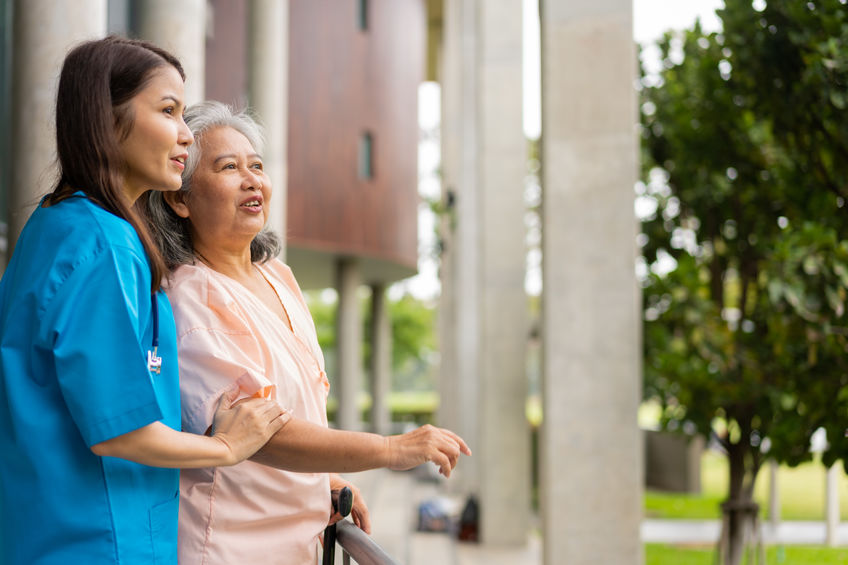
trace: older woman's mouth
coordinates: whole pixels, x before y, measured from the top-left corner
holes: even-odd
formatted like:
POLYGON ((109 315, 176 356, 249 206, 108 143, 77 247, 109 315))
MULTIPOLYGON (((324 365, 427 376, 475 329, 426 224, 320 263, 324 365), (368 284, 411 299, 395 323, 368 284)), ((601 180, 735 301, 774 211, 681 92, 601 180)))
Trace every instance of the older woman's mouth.
POLYGON ((259 199, 253 199, 243 202, 240 207, 249 209, 252 211, 257 211, 261 210, 262 206, 262 201, 259 199))

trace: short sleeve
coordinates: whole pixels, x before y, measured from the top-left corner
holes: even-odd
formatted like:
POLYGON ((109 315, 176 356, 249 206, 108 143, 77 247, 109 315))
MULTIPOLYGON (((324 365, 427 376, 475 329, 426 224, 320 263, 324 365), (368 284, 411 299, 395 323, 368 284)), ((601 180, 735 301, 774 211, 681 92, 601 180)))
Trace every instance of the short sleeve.
POLYGON ((150 276, 146 261, 130 249, 105 247, 78 264, 63 283, 47 307, 42 322, 42 340, 52 349, 58 383, 66 404, 87 445, 91 446, 159 420, 162 416, 151 375, 146 366, 146 349, 142 340, 151 315, 150 276))
POLYGON ((170 298, 178 320, 178 345, 180 372, 180 387, 184 430, 199 434, 204 434, 211 424, 217 404, 221 396, 237 388, 241 397, 255 396, 270 397, 274 394, 274 385, 265 377, 260 350, 253 335, 245 328, 236 327, 232 319, 228 321, 228 327, 209 327, 201 324, 201 318, 205 323, 210 312, 199 311, 207 308, 204 303, 171 293, 170 298), (184 325, 190 329, 182 331, 184 325))

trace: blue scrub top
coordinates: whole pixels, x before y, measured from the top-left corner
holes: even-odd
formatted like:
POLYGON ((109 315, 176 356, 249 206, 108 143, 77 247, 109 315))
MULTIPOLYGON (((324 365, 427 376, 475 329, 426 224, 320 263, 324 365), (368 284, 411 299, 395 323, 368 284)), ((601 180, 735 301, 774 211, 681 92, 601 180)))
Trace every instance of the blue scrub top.
POLYGON ((176 335, 171 307, 164 293, 158 293, 159 355, 162 359, 161 374, 150 373, 146 364, 153 337, 151 274, 143 246, 131 225, 78 194, 53 206, 37 208, 23 230, 0 284, 0 541, 0 564, 175 564, 178 509, 178 470, 148 467, 121 459, 93 455, 90 446, 157 421, 180 430, 180 416, 176 335))

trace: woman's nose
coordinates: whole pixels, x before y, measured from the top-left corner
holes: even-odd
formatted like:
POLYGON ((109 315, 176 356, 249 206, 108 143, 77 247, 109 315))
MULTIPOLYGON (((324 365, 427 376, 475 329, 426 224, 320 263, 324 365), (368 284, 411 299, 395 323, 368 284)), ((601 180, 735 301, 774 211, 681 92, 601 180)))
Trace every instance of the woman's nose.
POLYGON ((243 176, 242 188, 248 190, 252 189, 256 190, 260 190, 263 184, 261 176, 249 169, 248 168, 243 176))
POLYGON ((180 119, 180 125, 178 133, 178 143, 187 147, 188 146, 194 143, 195 139, 190 129, 185 122, 184 119, 180 119))

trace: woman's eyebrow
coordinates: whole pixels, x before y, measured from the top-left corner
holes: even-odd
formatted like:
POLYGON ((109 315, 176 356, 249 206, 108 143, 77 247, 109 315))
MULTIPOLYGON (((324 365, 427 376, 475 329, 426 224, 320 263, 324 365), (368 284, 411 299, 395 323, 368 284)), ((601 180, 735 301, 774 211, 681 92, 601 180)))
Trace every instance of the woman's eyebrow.
POLYGON ((235 159, 236 155, 232 153, 228 153, 230 154, 224 154, 217 157, 213 160, 213 163, 217 163, 220 161, 230 159, 235 159))
MULTIPOLYGON (((224 154, 217 157, 213 160, 213 163, 216 163, 222 160, 231 159, 237 159, 238 155, 234 153, 227 153, 229 154, 224 154)), ((252 160, 257 159, 261 160, 263 158, 258 153, 255 153, 247 155, 247 160, 252 160)))
POLYGON ((178 106, 181 106, 182 104, 181 100, 175 95, 171 94, 167 94, 162 97, 160 101, 165 101, 169 100, 171 101, 178 106))

